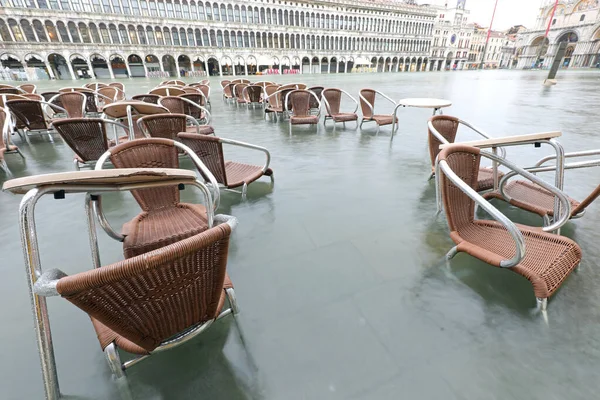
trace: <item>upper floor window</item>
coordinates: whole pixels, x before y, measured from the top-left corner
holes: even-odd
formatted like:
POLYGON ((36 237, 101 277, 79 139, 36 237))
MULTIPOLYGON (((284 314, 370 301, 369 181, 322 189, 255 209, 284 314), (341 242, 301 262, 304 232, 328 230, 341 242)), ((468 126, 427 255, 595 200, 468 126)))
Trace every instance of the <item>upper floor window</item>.
POLYGON ((585 14, 583 14, 582 16, 581 14, 580 21, 581 22, 585 20, 585 14))
POLYGON ((553 18, 552 25, 555 25, 557 21, 558 20, 554 19, 553 18))

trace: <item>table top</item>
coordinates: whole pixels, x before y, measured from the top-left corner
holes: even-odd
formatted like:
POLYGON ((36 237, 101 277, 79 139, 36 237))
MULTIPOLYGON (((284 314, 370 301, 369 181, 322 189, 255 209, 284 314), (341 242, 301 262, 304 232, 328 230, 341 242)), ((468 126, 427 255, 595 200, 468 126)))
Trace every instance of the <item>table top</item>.
POLYGON ((185 94, 184 90, 178 87, 174 86, 163 86, 165 87, 160 87, 153 89, 148 93, 153 94, 154 94, 162 96, 177 96, 181 94, 185 94))
POLYGON ((115 190, 119 190, 121 186, 156 182, 165 180, 172 181, 191 182, 196 180, 196 175, 194 171, 182 169, 156 168, 126 168, 122 169, 93 170, 85 171, 75 171, 37 175, 13 179, 5 182, 2 189, 4 191, 9 191, 15 194, 22 194, 26 193, 31 189, 38 187, 54 185, 59 185, 66 190, 65 187, 71 187, 73 192, 81 191, 81 187, 99 186, 98 187, 114 186, 115 190))
MULTIPOLYGON (((550 131, 552 132, 547 132, 528 134, 495 138, 478 140, 474 141, 455 143, 458 144, 472 146, 482 148, 496 147, 497 146, 532 142, 539 140, 547 140, 559 137, 563 134, 558 131, 550 131)), ((452 144, 443 144, 438 147, 441 149, 453 145, 452 144)))
POLYGON ((59 93, 77 92, 84 93, 92 93, 95 91, 93 90, 88 88, 80 87, 73 87, 71 88, 63 88, 59 89, 59 93))
POLYGON ((102 108, 102 112, 108 116, 114 118, 122 118, 127 116, 127 106, 131 106, 138 114, 145 115, 164 113, 170 112, 164 107, 156 104, 150 103, 134 100, 126 100, 124 101, 120 101, 113 103, 108 104, 102 108))
POLYGON ((406 107, 429 108, 442 108, 451 106, 453 104, 450 100, 431 98, 407 98, 399 100, 398 104, 406 107))

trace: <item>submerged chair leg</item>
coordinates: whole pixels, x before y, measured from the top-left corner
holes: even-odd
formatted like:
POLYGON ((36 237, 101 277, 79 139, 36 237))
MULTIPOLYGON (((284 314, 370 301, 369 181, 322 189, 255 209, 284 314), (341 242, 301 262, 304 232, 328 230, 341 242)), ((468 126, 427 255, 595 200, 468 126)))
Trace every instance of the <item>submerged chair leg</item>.
POLYGON ((234 315, 235 316, 239 314, 239 309, 236 298, 235 293, 233 288, 229 288, 227 289, 226 290, 226 294, 231 308, 234 315))
POLYGON ((0 162, 0 168, 5 171, 5 172, 8 177, 12 177, 12 174, 5 160, 3 159, 1 159, 0 162))
POLYGON ((245 181, 242 187, 242 199, 244 200, 246 199, 247 189, 248 186, 246 182, 245 181))
POLYGON ((106 347, 104 351, 107 361, 112 372, 116 379, 119 379, 125 377, 125 373, 118 353, 116 345, 113 342, 106 347))
POLYGON ((457 246, 454 246, 454 247, 450 249, 446 255, 446 259, 450 260, 451 259, 458 253, 457 246))

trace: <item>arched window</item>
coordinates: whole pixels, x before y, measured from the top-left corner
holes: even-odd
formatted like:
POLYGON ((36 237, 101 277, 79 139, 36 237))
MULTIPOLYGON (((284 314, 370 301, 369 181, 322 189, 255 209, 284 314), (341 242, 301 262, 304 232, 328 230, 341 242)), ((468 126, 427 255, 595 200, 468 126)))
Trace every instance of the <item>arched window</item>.
POLYGON ((219 31, 218 29, 217 34, 217 47, 222 48, 223 46, 223 35, 220 29, 219 31))
POLYGON ((235 22, 240 22, 240 10, 239 6, 236 5, 234 9, 234 18, 235 22))
POLYGON ((157 2, 158 10, 158 15, 162 17, 167 17, 167 13, 166 9, 165 4, 163 1, 159 1, 157 2))
POLYGON ((163 38, 166 46, 173 45, 173 44, 171 36, 171 32, 168 28, 164 27, 163 30, 163 38))
POLYGON ((183 18, 188 19, 190 19, 190 7, 187 2, 188 1, 183 0, 182 3, 183 14, 183 18))
POLYGON ((259 20, 259 12, 258 7, 255 7, 254 10, 254 23, 256 24, 260 23, 259 20))
POLYGON ((230 39, 228 30, 227 32, 226 30, 224 33, 224 46, 227 47, 231 47, 230 39))
POLYGON ((221 20, 220 16, 219 9, 218 5, 215 3, 214 2, 212 10, 214 15, 214 20, 219 21, 221 20))
POLYGON ((227 19, 226 8, 224 4, 221 4, 220 9, 220 16, 222 21, 227 21, 227 19))
MULTIPOLYGON (((115 25, 114 24, 110 24, 109 27, 109 31, 111 38, 112 42, 116 44, 120 44, 119 36, 115 25)), ((59 26, 59 30, 60 32, 60 28, 59 26)))
POLYGON ((60 35, 61 40, 65 43, 69 43, 71 42, 65 25, 62 21, 58 21, 56 25, 58 31, 60 35))
POLYGON ((163 33, 160 27, 155 27, 154 31, 155 33, 156 39, 156 43, 159 45, 164 45, 164 38, 163 33))
POLYGON ((8 24, 11 30, 16 41, 20 42, 24 41, 24 39, 21 28, 20 27, 17 23, 17 21, 13 19, 8 19, 8 24))
POLYGON ((201 2, 199 2, 198 5, 198 14, 199 20, 205 20, 206 18, 204 6, 205 5, 201 2))
POLYGON ((266 23, 265 10, 266 9, 262 8, 260 10, 260 23, 266 23))
POLYGON ((582 16, 581 14, 580 21, 581 22, 583 22, 585 19, 585 14, 583 14, 582 16))
POLYGON ((208 3, 205 3, 206 8, 205 9, 207 20, 213 20, 212 11, 212 9, 210 3, 206 2, 208 3))
MULTIPOLYGON (((171 18, 175 18, 173 3, 169 0, 167 0, 166 5, 166 13, 167 17, 171 18)), ((160 2, 159 4, 159 9, 160 7, 160 2)))
POLYGON ((12 42, 13 40, 8 27, 5 21, 1 19, 0 20, 0 36, 4 42, 12 42))
POLYGON ((173 40, 173 45, 178 46, 180 45, 179 34, 177 29, 176 28, 172 28, 171 32, 172 42, 173 40))
POLYGON ((251 32, 249 38, 250 36, 250 47, 254 48, 257 47, 256 42, 255 34, 251 32))
POLYGON ((140 44, 144 45, 148 44, 148 41, 145 34, 145 30, 143 26, 139 25, 137 27, 137 31, 140 44))
POLYGON ((87 26, 83 23, 81 21, 78 25, 80 34, 81 34, 81 38, 83 43, 91 43, 91 40, 87 26))
MULTIPOLYGON (((231 5, 228 5, 227 10, 227 19, 229 22, 233 22, 234 20, 234 14, 233 9, 231 5)), ((238 17, 238 22, 239 20, 239 15, 238 17)))
POLYGON ((38 37, 40 42, 48 42, 48 40, 42 24, 39 20, 34 20, 33 23, 33 27, 38 37))
POLYGON ((111 41, 108 30, 105 24, 104 25, 103 23, 99 25, 99 28, 103 43, 109 44, 112 42, 111 41))
POLYGON ((254 18, 254 14, 253 9, 252 7, 248 7, 247 11, 248 23, 255 23, 254 18))
POLYGON ((243 6, 241 8, 241 22, 243 23, 247 23, 247 15, 246 8, 247 7, 243 6))
MULTIPOLYGON (((194 39, 194 31, 190 28, 188 28, 187 33, 188 41, 188 45, 190 46, 194 46, 196 45, 194 39)), ((200 45, 199 42, 198 45, 200 45)))
POLYGON ((246 30, 243 34, 243 45, 246 49, 247 48, 250 46, 249 42, 249 38, 248 33, 246 30))
MULTIPOLYGON (((196 44, 197 46, 201 46, 203 45, 202 40, 202 34, 200 30, 201 29, 195 29, 194 33, 195 33, 196 44)), ((206 45, 206 44, 207 43, 203 44, 206 45)))
POLYGON ((242 32, 240 31, 238 31, 237 36, 237 47, 244 47, 243 40, 242 32))
POLYGON ((28 20, 22 19, 20 22, 22 30, 24 34, 25 39, 30 42, 35 42, 37 41, 35 37, 35 35, 31 26, 28 20))
POLYGON ((156 43, 156 38, 154 33, 154 29, 150 26, 147 26, 146 29, 146 34, 149 46, 150 45, 155 45, 156 43))
POLYGON ((188 44, 186 33, 185 29, 181 28, 180 28, 179 32, 180 40, 182 46, 187 46, 188 44))
POLYGON ((203 29, 202 34, 202 39, 204 46, 214 46, 210 41, 207 29, 203 29))
POLYGON ((181 18, 183 17, 182 12, 182 7, 179 1, 177 0, 175 0, 174 3, 174 7, 175 17, 177 18, 181 18))

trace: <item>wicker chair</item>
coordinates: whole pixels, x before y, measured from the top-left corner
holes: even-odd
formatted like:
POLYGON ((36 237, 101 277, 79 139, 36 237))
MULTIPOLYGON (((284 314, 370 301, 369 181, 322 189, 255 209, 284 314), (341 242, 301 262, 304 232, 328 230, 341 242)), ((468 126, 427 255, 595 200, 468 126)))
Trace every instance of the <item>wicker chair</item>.
MULTIPOLYGON (((317 99, 321 102, 322 100, 322 93, 325 88, 322 86, 312 86, 314 87, 309 87, 308 90, 313 92, 316 96, 316 99, 317 99)), ((312 96, 310 102, 310 106, 311 112, 320 108, 320 103, 317 102, 314 97, 313 99, 312 96)))
POLYGON ((125 98, 125 88, 123 83, 119 82, 112 82, 108 84, 109 87, 113 87, 118 88, 121 94, 118 96, 122 96, 124 97, 118 99, 120 100, 125 98))
POLYGON ((361 109, 363 116, 360 127, 366 122, 376 122, 379 131, 380 126, 391 125, 398 122, 394 120, 394 114, 376 114, 375 109, 375 101, 377 96, 379 96, 391 103, 395 108, 396 104, 391 98, 384 94, 373 89, 361 89, 359 98, 361 109))
POLYGON ((23 91, 23 92, 31 94, 35 94, 36 92, 36 85, 32 84, 23 84, 17 87, 23 91))
MULTIPOLYGON (((204 185, 205 205, 181 203, 178 188, 174 186, 139 190, 133 190, 132 193, 142 210, 140 214, 123 225, 121 234, 116 233, 110 228, 105 227, 111 236, 123 242, 123 251, 125 258, 130 258, 165 246, 198 234, 212 226, 213 212, 218 206, 219 197, 216 188, 214 194, 214 200, 204 185)), ((95 170, 102 169, 105 163, 110 160, 115 168, 179 168, 179 155, 181 150, 192 156, 197 163, 199 168, 204 170, 212 184, 217 188, 217 182, 192 151, 180 144, 172 140, 161 138, 132 140, 111 148, 98 159, 95 170)), ((103 215, 101 209, 97 213, 103 215)), ((101 221, 106 219, 100 216, 101 221)))
POLYGON ((201 134, 214 134, 214 128, 210 125, 211 117, 210 113, 206 108, 199 105, 193 101, 181 96, 164 96, 159 100, 159 104, 167 108, 170 113, 179 114, 184 114, 195 118, 198 123, 201 134))
POLYGON ((220 83, 222 89, 226 88, 225 87, 231 83, 231 80, 222 80, 220 83))
POLYGON ((237 105, 238 105, 242 104, 247 105, 247 101, 245 97, 244 96, 244 89, 248 87, 250 85, 246 83, 239 83, 234 85, 233 91, 234 97, 235 95, 237 105))
POLYGON ((333 88, 327 88, 322 91, 322 100, 325 106, 326 112, 324 119, 324 126, 329 118, 334 122, 334 129, 336 123, 341 122, 345 124, 346 122, 355 121, 358 129, 358 116, 357 112, 359 104, 357 100, 353 98, 350 94, 341 89, 333 88), (354 110, 351 112, 340 112, 343 95, 344 95, 354 102, 355 106, 354 110))
POLYGON ((15 87, 2 87, 4 88, 0 88, 0 94, 21 94, 26 93, 25 91, 19 88, 15 87))
POLYGON ((206 105, 210 110, 211 105, 210 100, 210 94, 211 90, 209 85, 207 84, 202 84, 195 87, 200 90, 206 99, 206 105))
POLYGON ((182 94, 186 94, 184 90, 174 86, 163 86, 165 87, 160 87, 152 89, 149 93, 149 94, 153 94, 161 96, 177 96, 182 94))
MULTIPOLYGON (((197 93, 188 93, 181 95, 178 96, 189 100, 200 106, 205 107, 207 106, 207 99, 204 94, 200 91, 195 92, 197 93)), ((199 114, 198 113, 198 118, 200 118, 199 114)))
POLYGON ((46 104, 58 109, 66 113, 66 110, 62 109, 56 105, 35 100, 10 100, 6 102, 6 106, 14 116, 15 128, 23 132, 26 138, 33 135, 47 134, 50 140, 53 140, 51 134, 55 132, 52 130, 48 121, 49 117, 44 111, 42 105, 46 104))
POLYGON ((226 269, 230 235, 236 223, 233 217, 219 216, 218 221, 225 221, 209 229, 142 254, 99 268, 69 276, 57 269, 48 270, 37 280, 33 290, 40 296, 61 296, 88 314, 112 372, 116 378, 124 378, 126 369, 152 354, 183 344, 204 331, 215 321, 230 314, 237 315, 238 311, 234 290, 226 269), (132 361, 121 363, 118 348, 136 356, 132 361), (225 306, 226 298, 230 306, 225 306))
POLYGON ((26 94, 0 94, 0 107, 6 107, 6 102, 12 100, 24 100, 28 99, 28 98, 26 94))
POLYGON ((0 108, 0 167, 4 170, 5 174, 11 176, 11 173, 5 160, 5 154, 11 154, 16 153, 20 155, 24 160, 25 158, 17 146, 13 145, 10 140, 11 126, 11 120, 9 112, 5 108, 0 108))
POLYGON ((167 86, 171 85, 178 86, 186 86, 186 83, 180 80, 169 80, 161 82, 161 86, 167 86))
POLYGON ((97 90, 97 93, 103 96, 103 99, 105 99, 105 104, 109 104, 117 101, 121 99, 121 95, 122 91, 116 87, 108 86, 110 87, 107 87, 101 88, 97 90))
POLYGON ((292 125, 314 125, 318 124, 320 115, 320 101, 317 97, 314 92, 304 89, 299 89, 297 90, 293 90, 286 95, 285 99, 286 112, 290 113, 289 124, 290 134, 292 131, 292 125), (318 113, 316 115, 312 114, 310 108, 311 100, 316 101, 319 106, 317 109, 318 113), (288 103, 290 107, 288 109, 288 103))
POLYGON ((162 97, 158 95, 148 94, 139 94, 141 95, 136 95, 132 96, 132 100, 136 100, 154 104, 158 104, 159 99, 162 97))
POLYGON ((177 140, 177 134, 181 132, 189 132, 195 134, 213 134, 212 130, 203 129, 194 118, 184 114, 178 114, 170 113, 168 114, 156 114, 144 116, 137 120, 137 123, 141 131, 148 137, 154 137, 165 138, 173 140, 177 140), (192 125, 186 125, 190 121, 192 125))
POLYGON ((245 104, 254 106, 263 104, 263 96, 264 90, 262 86, 258 85, 249 85, 244 88, 243 95, 247 103, 245 104))
POLYGON ((223 87, 223 97, 225 101, 230 101, 234 99, 235 98, 234 93, 234 88, 236 84, 234 83, 229 83, 223 87))
POLYGON ((83 86, 84 87, 90 89, 94 91, 104 87, 108 87, 110 85, 103 83, 88 83, 83 86))
MULTIPOLYGON (((524 180, 515 180, 509 181, 514 175, 512 172, 505 175, 500 181, 498 190, 492 191, 484 194, 483 197, 487 199, 493 198, 505 201, 514 206, 536 214, 542 217, 545 225, 550 224, 551 218, 554 217, 554 208, 555 198, 554 194, 540 186, 524 180)), ((600 195, 600 185, 598 185, 581 202, 569 197, 568 198, 571 204, 571 211, 570 218, 575 219, 583 216, 588 206, 596 200, 600 195)), ((600 166, 600 160, 597 159, 564 164, 564 170, 584 168, 595 167, 600 166)), ((555 170, 555 166, 543 166, 546 162, 555 160, 557 156, 549 156, 542 159, 532 168, 527 168, 531 172, 545 172, 555 170)), ((600 154, 600 150, 588 150, 590 151, 573 152, 564 154, 564 158, 576 158, 594 156, 600 154)))
POLYGON ((58 101, 66 111, 67 117, 70 118, 83 118, 85 114, 87 98, 83 93, 75 92, 64 92, 57 95, 49 101, 49 103, 56 104, 55 102, 58 101))
MULTIPOLYGON (((468 123, 455 117, 444 115, 439 115, 428 118, 428 137, 430 158, 432 167, 432 171, 430 179, 435 175, 435 162, 440 150, 440 145, 450 143, 454 143, 456 138, 459 127, 462 125, 470 129, 485 138, 491 138, 487 134, 468 123)), ((493 169, 488 167, 481 167, 478 177, 478 182, 477 191, 486 191, 494 188, 494 184, 493 169)), ((502 172, 498 170, 498 178, 504 176, 502 172)))
MULTIPOLYGON (((180 133, 178 136, 181 142, 190 148, 200 159, 216 179, 221 188, 231 189, 242 187, 241 195, 245 198, 248 184, 253 182, 264 176, 270 176, 272 185, 274 182, 273 170, 269 168, 270 160, 270 152, 265 148, 250 144, 227 139, 210 136, 196 135, 188 133, 180 133), (226 161, 224 157, 223 144, 230 145, 257 150, 266 154, 266 162, 262 167, 248 164, 231 161, 226 161)), ((209 178, 200 170, 205 180, 209 178)))
POLYGON ((570 204, 564 193, 531 174, 500 157, 485 153, 476 148, 457 144, 444 149, 437 157, 441 174, 435 178, 440 180, 443 201, 450 230, 450 236, 457 245, 446 255, 450 259, 458 252, 465 252, 493 266, 507 268, 528 279, 532 284, 539 308, 545 310, 548 298, 552 296, 568 276, 581 262, 581 250, 575 242, 562 236, 546 233, 557 229, 568 220, 568 215, 564 215, 553 225, 542 229, 515 225, 507 218, 476 192, 478 180, 480 157, 484 156, 500 163, 551 192, 559 198, 564 209, 570 211, 570 204), (475 219, 475 203, 476 203, 497 221, 475 219))
POLYGON ((243 83, 248 84, 252 82, 248 79, 243 78, 239 78, 237 79, 231 80, 231 83, 236 84, 237 84, 243 83))
MULTIPOLYGON (((41 95, 44 99, 44 101, 48 102, 52 99, 56 97, 59 93, 60 92, 51 91, 53 92, 45 92, 41 93, 41 95)), ((55 104, 61 107, 62 107, 62 104, 59 104, 58 99, 57 102, 55 104)))
POLYGON ((106 124, 112 124, 115 128, 120 126, 128 135, 128 128, 124 125, 114 121, 98 118, 67 118, 53 121, 52 125, 57 132, 75 153, 73 162, 76 170, 80 170, 82 166, 93 166, 100 157, 112 146, 119 143, 119 139, 116 128, 114 131, 114 139, 110 142, 107 136, 106 124))

